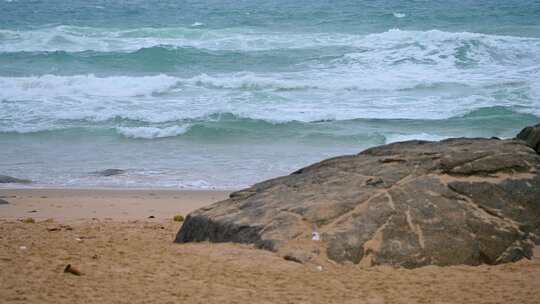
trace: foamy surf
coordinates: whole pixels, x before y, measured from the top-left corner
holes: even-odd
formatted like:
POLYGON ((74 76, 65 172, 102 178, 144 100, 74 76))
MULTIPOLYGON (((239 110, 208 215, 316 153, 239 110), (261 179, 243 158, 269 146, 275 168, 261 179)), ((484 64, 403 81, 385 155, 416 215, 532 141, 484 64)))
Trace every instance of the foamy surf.
POLYGON ((437 141, 447 138, 445 136, 441 136, 434 134, 425 133, 423 132, 424 133, 402 134, 389 134, 386 139, 385 143, 391 143, 407 141, 414 140, 437 141))
POLYGON ((493 15, 493 2, 475 1, 464 4, 456 2, 388 3, 384 2, 348 1, 329 4, 325 1, 279 3, 272 0, 254 5, 251 1, 215 2, 189 2, 148 0, 135 2, 108 1, 97 3, 77 0, 69 1, 0 1, 0 142, 0 165, 2 173, 35 180, 37 185, 145 187, 237 188, 280 175, 327 157, 358 152, 371 146, 411 139, 435 140, 456 136, 513 137, 522 126, 537 123, 540 118, 540 23, 534 2, 511 0, 493 15), (102 168, 126 168, 126 175, 102 179, 87 174, 102 168))
POLYGON ((377 47, 400 41, 414 40, 435 43, 453 43, 457 41, 478 40, 491 44, 512 43, 524 43, 538 46, 540 39, 501 35, 489 35, 471 32, 463 32, 455 33, 436 30, 424 31, 416 31, 393 29, 379 33, 372 33, 363 35, 336 33, 314 33, 300 34, 283 32, 261 31, 241 29, 209 29, 199 28, 204 24, 194 23, 189 27, 183 28, 153 28, 115 29, 67 26, 65 25, 35 30, 17 31, 5 29, 0 29, 0 36, 5 40, 0 46, 0 52, 13 52, 60 51, 75 52, 90 51, 111 52, 115 51, 124 52, 164 45, 175 47, 190 47, 213 50, 235 50, 250 51, 278 49, 291 49, 316 48, 332 46, 377 47))
POLYGON ((160 128, 156 127, 120 127, 116 128, 117 132, 122 135, 129 138, 140 139, 150 139, 172 137, 177 136, 183 134, 189 130, 190 125, 184 125, 180 126, 173 126, 160 128))

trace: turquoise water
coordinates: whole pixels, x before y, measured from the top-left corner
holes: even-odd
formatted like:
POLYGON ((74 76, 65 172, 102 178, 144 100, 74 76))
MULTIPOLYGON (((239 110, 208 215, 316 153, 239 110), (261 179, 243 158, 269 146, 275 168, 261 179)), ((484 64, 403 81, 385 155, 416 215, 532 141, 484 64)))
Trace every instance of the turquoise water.
POLYGON ((358 151, 376 145, 415 138, 433 140, 451 137, 512 137, 523 127, 540 121, 540 1, 154 1, 50 1, 0 0, 0 173, 36 180, 36 186, 218 188, 236 188, 289 172, 323 158, 358 151), (127 168, 126 175, 103 178, 90 173, 104 168, 127 168))

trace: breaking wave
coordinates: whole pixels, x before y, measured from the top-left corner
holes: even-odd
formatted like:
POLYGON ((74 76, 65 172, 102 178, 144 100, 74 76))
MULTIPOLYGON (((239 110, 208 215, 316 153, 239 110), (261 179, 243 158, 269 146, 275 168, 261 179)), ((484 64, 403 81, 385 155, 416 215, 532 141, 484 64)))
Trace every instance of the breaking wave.
POLYGON ((213 50, 239 50, 248 51, 278 49, 290 49, 317 48, 331 46, 350 46, 369 49, 387 46, 398 43, 425 42, 433 47, 438 46, 442 43, 457 43, 474 42, 494 47, 514 47, 518 44, 524 47, 539 45, 540 39, 510 36, 494 35, 466 32, 454 33, 437 30, 421 31, 416 31, 393 29, 385 32, 364 35, 339 33, 308 33, 296 34, 240 28, 218 29, 208 29, 197 27, 116 29, 81 27, 63 25, 49 28, 21 31, 10 30, 4 29, 0 31, 0 39, 4 40, 0 47, 0 52, 16 52, 57 51, 78 52, 90 50, 104 52, 118 51, 126 52, 163 45, 178 47, 190 47, 213 50))

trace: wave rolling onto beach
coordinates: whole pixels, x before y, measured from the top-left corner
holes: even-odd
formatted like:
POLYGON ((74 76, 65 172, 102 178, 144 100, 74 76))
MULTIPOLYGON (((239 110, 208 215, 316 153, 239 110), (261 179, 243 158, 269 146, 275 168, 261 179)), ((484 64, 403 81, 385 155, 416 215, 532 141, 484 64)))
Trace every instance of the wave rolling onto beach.
POLYGON ((324 1, 271 1, 266 4, 162 1, 109 2, 99 1, 33 1, 0 1, 0 53, 0 167, 3 173, 30 179, 41 186, 98 187, 152 187, 206 189, 234 189, 289 172, 322 158, 360 151, 371 146, 410 139, 435 140, 450 137, 511 137, 522 127, 540 120, 540 7, 536 1, 477 1, 465 10, 460 1, 394 2, 341 1, 330 5, 324 1), (89 173, 108 168, 125 168, 126 174, 102 178, 89 173))

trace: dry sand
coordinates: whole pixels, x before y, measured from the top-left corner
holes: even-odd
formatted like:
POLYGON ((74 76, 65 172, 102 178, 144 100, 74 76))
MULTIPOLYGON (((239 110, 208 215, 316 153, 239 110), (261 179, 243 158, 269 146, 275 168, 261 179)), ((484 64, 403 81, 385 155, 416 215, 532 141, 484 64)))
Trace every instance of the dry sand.
POLYGON ((0 195, 15 205, 0 205, 0 242, 0 303, 441 303, 540 303, 540 259, 495 266, 425 267, 413 270, 395 269, 388 267, 362 268, 350 265, 342 266, 326 263, 321 272, 315 264, 304 265, 284 260, 273 253, 238 244, 174 244, 172 241, 181 224, 169 219, 175 214, 211 202, 211 197, 222 198, 227 193, 196 193, 149 191, 119 193, 115 191, 91 190, 59 190, 46 190, 18 190, 12 191, 0 190, 0 195), (62 272, 68 263, 83 271, 82 277, 62 272), (30 216, 38 219, 36 223, 24 223, 15 219, 30 216), (30 207, 40 211, 35 213, 26 213, 30 207), (157 219, 145 219, 151 212, 157 219), (80 207, 69 206, 71 200, 80 207), (42 220, 50 215, 55 220, 42 220), (188 197, 196 199, 188 205, 188 197))

